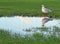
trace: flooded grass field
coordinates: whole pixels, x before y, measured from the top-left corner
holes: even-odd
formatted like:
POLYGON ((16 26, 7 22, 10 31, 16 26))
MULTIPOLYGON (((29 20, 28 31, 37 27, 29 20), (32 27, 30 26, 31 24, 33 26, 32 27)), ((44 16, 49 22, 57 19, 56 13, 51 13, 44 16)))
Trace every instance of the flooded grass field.
POLYGON ((0 0, 0 44, 60 44, 60 0, 0 0), (51 17, 52 20, 45 23, 43 28, 42 24, 42 20, 44 17, 44 13, 43 15, 41 8, 42 10, 42 6, 40 5, 45 5, 45 7, 50 9, 53 11, 45 16, 49 17, 47 18, 51 17))
POLYGON ((60 20, 58 19, 54 19, 51 21, 47 21, 49 22, 45 23, 44 27, 42 27, 42 19, 45 17, 27 17, 19 16, 16 16, 12 17, 0 17, 0 29, 5 29, 3 30, 11 31, 12 34, 16 33, 22 35, 33 35, 35 33, 42 33, 42 34, 50 36, 50 35, 59 36, 60 36, 60 20))

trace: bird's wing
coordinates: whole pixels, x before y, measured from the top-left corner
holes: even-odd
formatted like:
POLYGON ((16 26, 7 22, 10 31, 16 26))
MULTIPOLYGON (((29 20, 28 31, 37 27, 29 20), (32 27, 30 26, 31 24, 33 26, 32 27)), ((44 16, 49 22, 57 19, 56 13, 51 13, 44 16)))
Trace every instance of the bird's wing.
POLYGON ((52 10, 46 8, 46 9, 48 12, 52 12, 52 10))

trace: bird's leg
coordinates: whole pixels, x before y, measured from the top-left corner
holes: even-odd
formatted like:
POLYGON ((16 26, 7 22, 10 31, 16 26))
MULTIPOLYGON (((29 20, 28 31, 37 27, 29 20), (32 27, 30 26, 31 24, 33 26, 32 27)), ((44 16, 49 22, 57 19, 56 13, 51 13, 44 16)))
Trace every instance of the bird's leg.
POLYGON ((48 16, 47 15, 47 13, 43 13, 44 17, 48 16))

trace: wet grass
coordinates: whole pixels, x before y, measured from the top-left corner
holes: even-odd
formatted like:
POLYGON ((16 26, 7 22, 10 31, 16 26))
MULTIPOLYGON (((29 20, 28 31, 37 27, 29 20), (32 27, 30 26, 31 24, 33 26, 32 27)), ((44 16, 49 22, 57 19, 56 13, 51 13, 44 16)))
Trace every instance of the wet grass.
POLYGON ((60 44, 60 37, 51 36, 47 38, 45 38, 43 34, 36 33, 32 35, 34 36, 32 37, 27 37, 29 36, 22 37, 17 35, 19 34, 15 34, 14 36, 11 36, 10 32, 6 31, 0 29, 0 44, 60 44))
POLYGON ((48 31, 49 28, 45 27, 38 27, 34 28, 31 28, 35 30, 47 31, 48 31))
POLYGON ((48 13, 50 14, 46 16, 51 16, 56 18, 60 18, 60 0, 0 0, 0 16, 18 16, 16 15, 22 16, 20 15, 25 16, 43 16, 42 12, 41 11, 41 5, 43 4, 48 8, 52 9, 54 11, 52 13, 48 13))

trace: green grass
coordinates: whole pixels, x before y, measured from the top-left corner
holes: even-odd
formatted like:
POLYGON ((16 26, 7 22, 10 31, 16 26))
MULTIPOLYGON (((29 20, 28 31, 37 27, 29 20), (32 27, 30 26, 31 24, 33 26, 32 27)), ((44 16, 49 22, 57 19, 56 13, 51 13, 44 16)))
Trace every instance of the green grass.
POLYGON ((18 34, 13 35, 15 36, 11 36, 10 32, 3 30, 0 29, 0 44, 60 44, 60 37, 56 38, 58 37, 53 36, 46 38, 41 34, 37 33, 34 34, 33 37, 31 37, 25 36, 24 38, 20 36, 18 36, 18 34))
POLYGON ((0 0, 0 16, 14 16, 18 15, 21 16, 19 15, 26 16, 43 16, 42 12, 41 11, 41 5, 43 4, 48 8, 52 9, 54 11, 47 16, 51 16, 56 18, 60 18, 60 0, 0 0))

